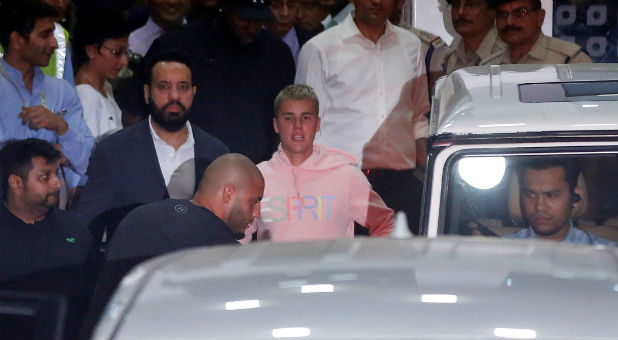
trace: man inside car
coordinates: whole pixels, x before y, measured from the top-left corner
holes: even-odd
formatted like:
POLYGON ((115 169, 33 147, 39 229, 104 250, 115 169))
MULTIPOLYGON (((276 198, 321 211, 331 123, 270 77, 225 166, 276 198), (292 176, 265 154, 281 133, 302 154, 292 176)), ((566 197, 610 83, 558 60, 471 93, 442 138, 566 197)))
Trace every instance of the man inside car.
POLYGON ((574 227, 572 215, 574 209, 581 201, 581 188, 577 186, 577 182, 580 170, 575 162, 569 159, 546 158, 548 159, 535 159, 524 161, 518 169, 518 175, 520 195, 519 199, 523 217, 527 227, 507 237, 513 239, 542 239, 570 243, 594 245, 602 245, 617 246, 614 242, 598 237, 586 231, 581 230, 574 227))

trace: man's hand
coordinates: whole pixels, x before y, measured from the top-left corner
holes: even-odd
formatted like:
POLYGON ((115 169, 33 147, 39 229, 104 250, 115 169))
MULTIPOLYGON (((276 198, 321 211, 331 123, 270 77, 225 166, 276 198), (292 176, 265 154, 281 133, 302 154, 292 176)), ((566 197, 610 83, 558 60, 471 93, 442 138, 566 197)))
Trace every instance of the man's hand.
POLYGON ((57 135, 62 136, 68 131, 68 125, 64 119, 64 118, 59 115, 53 113, 41 105, 37 106, 29 107, 22 107, 22 111, 18 116, 22 121, 22 125, 28 124, 29 128, 34 130, 38 130, 42 128, 54 131, 57 135))

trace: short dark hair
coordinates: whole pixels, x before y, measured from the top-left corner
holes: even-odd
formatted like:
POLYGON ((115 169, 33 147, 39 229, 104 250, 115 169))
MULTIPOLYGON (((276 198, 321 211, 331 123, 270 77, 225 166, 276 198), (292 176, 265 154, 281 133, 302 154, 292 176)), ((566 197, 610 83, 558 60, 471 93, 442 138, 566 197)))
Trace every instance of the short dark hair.
POLYGON ((573 158, 555 157, 547 156, 542 158, 538 157, 530 158, 525 159, 519 162, 517 172, 520 185, 523 185, 523 177, 525 169, 540 170, 545 170, 550 168, 559 167, 564 169, 565 175, 565 181, 568 183, 571 195, 578 183, 578 178, 581 171, 581 167, 579 163, 578 159, 573 158))
MULTIPOLYGON (((489 8, 496 10, 499 6, 503 4, 512 2, 517 0, 486 0, 489 8)), ((542 8, 541 0, 529 0, 531 3, 533 8, 542 8)))
POLYGON ((33 31, 36 21, 43 18, 52 18, 58 16, 58 12, 51 6, 41 0, 2 0, 0 7, 0 43, 4 47, 5 53, 8 51, 10 43, 10 34, 15 31, 28 40, 31 32, 33 31))
POLYGON ((36 157, 41 157, 48 162, 56 162, 60 160, 61 156, 61 152, 54 148, 52 144, 44 140, 33 138, 19 140, 11 140, 5 143, 0 152, 0 185, 2 200, 6 199, 6 195, 8 191, 8 179, 10 175, 17 175, 24 179, 28 178, 28 174, 32 169, 32 159, 36 157))
POLYGON ((156 64, 163 61, 168 62, 175 62, 180 63, 186 65, 189 69, 193 78, 193 65, 191 59, 189 55, 179 50, 175 49, 167 49, 155 53, 151 55, 147 56, 147 58, 143 64, 142 73, 142 78, 143 84, 147 84, 150 85, 152 76, 152 70, 156 64))
POLYGON ((96 45, 99 50, 104 42, 109 39, 116 39, 128 37, 131 31, 130 27, 120 12, 112 8, 104 7, 80 7, 77 16, 77 23, 72 36, 74 70, 77 72, 82 65, 88 61, 88 57, 86 51, 86 47, 90 45, 96 45))
POLYGON ((310 100, 313 102, 317 115, 319 115, 319 100, 312 87, 302 84, 296 84, 292 85, 289 85, 279 92, 274 101, 274 116, 277 117, 279 111, 282 105, 284 100, 303 100, 305 99, 310 100))

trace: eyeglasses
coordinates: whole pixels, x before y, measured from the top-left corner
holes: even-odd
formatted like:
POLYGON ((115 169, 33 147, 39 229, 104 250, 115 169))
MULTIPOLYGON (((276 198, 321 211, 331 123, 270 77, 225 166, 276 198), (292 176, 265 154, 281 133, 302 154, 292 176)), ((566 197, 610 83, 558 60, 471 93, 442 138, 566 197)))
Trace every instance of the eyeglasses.
POLYGON ((470 10, 477 9, 481 7, 486 4, 485 1, 475 1, 477 2, 470 1, 466 1, 462 2, 458 0, 455 0, 448 4, 448 8, 451 10, 456 10, 463 9, 470 10))
POLYGON ((110 51, 113 56, 117 58, 121 58, 124 54, 125 55, 128 57, 130 57, 132 53, 131 52, 129 49, 117 49, 111 48, 107 46, 103 45, 100 46, 110 51))
POLYGON ((290 1, 274 0, 270 2, 270 7, 273 9, 278 10, 286 6, 290 9, 295 9, 299 8, 301 4, 300 3, 299 1, 290 1))
POLYGON ((509 16, 519 19, 527 16, 533 11, 541 9, 537 7, 535 8, 530 8, 520 7, 508 12, 510 11, 502 11, 498 10, 496 13, 496 19, 499 20, 507 20, 509 16))

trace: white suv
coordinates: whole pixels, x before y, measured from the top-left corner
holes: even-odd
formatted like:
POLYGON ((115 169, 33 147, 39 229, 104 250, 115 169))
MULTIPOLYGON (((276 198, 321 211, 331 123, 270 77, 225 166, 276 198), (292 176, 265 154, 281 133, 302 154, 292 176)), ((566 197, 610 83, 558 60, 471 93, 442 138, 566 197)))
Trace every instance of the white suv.
POLYGON ((445 234, 507 236, 516 233, 526 226, 526 217, 522 216, 517 171, 523 164, 537 160, 565 160, 578 165, 580 173, 571 214, 571 222, 574 227, 601 238, 618 242, 618 64, 575 64, 571 65, 499 65, 472 67, 457 71, 439 81, 436 88, 430 125, 429 158, 425 191, 425 202, 421 229, 429 238, 445 234))

